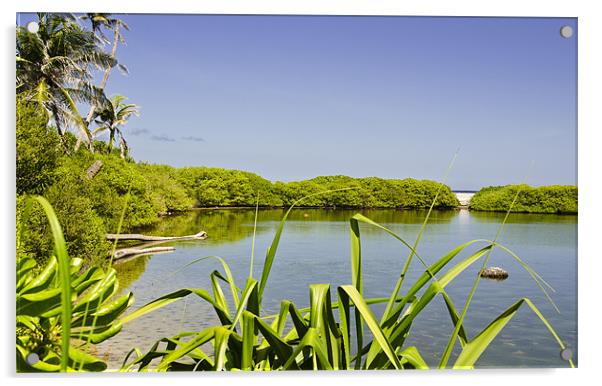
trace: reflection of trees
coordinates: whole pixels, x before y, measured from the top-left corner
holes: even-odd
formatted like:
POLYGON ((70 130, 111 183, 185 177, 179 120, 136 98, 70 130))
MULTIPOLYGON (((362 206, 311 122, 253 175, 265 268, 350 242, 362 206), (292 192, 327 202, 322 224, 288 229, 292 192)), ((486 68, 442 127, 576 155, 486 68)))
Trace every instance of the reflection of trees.
MULTIPOLYGON (((207 242, 217 243, 238 241, 252 235, 253 229, 255 209, 201 209, 163 218, 156 226, 142 229, 141 232, 154 235, 177 236, 193 234, 203 230, 207 232, 209 238, 207 242)), ((288 222, 334 222, 347 223, 354 214, 360 213, 383 225, 390 224, 421 224, 427 214, 426 210, 358 209, 327 209, 299 208, 292 211, 288 218, 288 222)), ((262 233, 268 231, 274 231, 274 224, 280 221, 286 212, 286 209, 260 209, 258 214, 257 233, 262 233)), ((439 210, 432 213, 429 222, 433 223, 448 222, 458 214, 456 210, 439 210)))
MULTIPOLYGON (((512 223, 523 224, 544 222, 547 223, 576 223, 577 215, 566 214, 545 214, 523 213, 511 213, 506 222, 512 224, 512 223)), ((469 212, 472 219, 484 222, 500 222, 505 217, 505 213, 498 212, 473 211, 475 210, 469 212)))
POLYGON ((115 268, 119 285, 119 292, 115 295, 119 295, 123 291, 131 286, 145 271, 147 262, 151 258, 148 256, 139 256, 133 258, 124 260, 114 264, 113 268, 115 268))
MULTIPOLYGON (((170 236, 178 236, 194 234, 202 230, 207 232, 210 242, 230 242, 239 240, 252 235, 255 211, 250 209, 212 210, 204 210, 195 210, 172 216, 162 218, 155 226, 141 229, 140 232, 153 235, 170 236)), ((258 232, 261 232, 265 227, 258 223, 258 232)), ((263 220, 260 214, 259 221, 263 220)))
MULTIPOLYGON (((427 214, 427 210, 405 210, 383 209, 338 209, 334 210, 322 209, 305 209, 302 208, 293 210, 289 216, 289 220, 296 221, 321 221, 348 222, 351 217, 358 212, 383 225, 390 224, 421 224, 427 214)), ((448 222, 457 215, 457 211, 453 210, 439 210, 432 212, 429 221, 434 222, 448 222)), ((283 209, 280 213, 279 219, 285 213, 283 209)), ((263 220, 262 216, 259 220, 263 220)))

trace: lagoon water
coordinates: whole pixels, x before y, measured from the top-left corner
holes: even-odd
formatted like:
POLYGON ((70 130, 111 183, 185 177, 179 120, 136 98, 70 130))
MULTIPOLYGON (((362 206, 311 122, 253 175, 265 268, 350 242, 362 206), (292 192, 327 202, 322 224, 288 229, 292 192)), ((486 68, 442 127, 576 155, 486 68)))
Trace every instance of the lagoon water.
MULTIPOLYGON (((481 280, 465 321, 468 334, 471 339, 505 309, 522 297, 530 298, 550 322, 577 359, 577 216, 511 214, 498 242, 512 250, 540 274, 556 290, 550 294, 560 311, 556 311, 530 276, 513 258, 498 249, 494 250, 488 265, 504 267, 511 274, 506 281, 481 280)), ((160 235, 184 235, 206 230, 209 236, 206 240, 174 244, 178 250, 172 253, 139 257, 116 265, 121 291, 132 291, 136 299, 133 309, 174 290, 193 287, 211 290, 209 275, 213 270, 224 271, 216 259, 206 259, 180 270, 193 260, 208 256, 221 256, 229 264, 239 287, 243 287, 249 271, 255 211, 246 209, 200 210, 163 219, 157 226, 143 232, 160 235)), ((337 285, 351 284, 349 228, 349 217, 358 212, 389 228, 412 244, 427 211, 294 209, 287 221, 264 297, 264 314, 277 313, 282 299, 291 299, 301 308, 309 303, 308 285, 314 283, 331 283, 334 294, 337 285)), ((111 368, 118 369, 130 348, 137 347, 146 352, 155 341, 182 331, 199 331, 218 322, 213 309, 199 298, 190 297, 127 324, 117 336, 97 346, 98 354, 108 360, 111 368)), ((565 367, 569 364, 560 358, 560 349, 552 336, 536 315, 525 305, 499 335, 477 363, 477 367, 565 367)), ((505 214, 452 210, 433 213, 417 251, 430 264, 450 250, 468 240, 494 238, 505 214)), ((388 234, 371 226, 361 224, 364 289, 366 297, 389 297, 409 251, 388 234)), ((453 327, 443 301, 439 296, 415 321, 406 345, 416 345, 428 365, 436 366, 453 327)), ((260 277, 263 261, 284 210, 259 210, 255 248, 254 277, 260 277)), ((446 288, 459 310, 463 305, 481 265, 480 260, 446 288)), ((420 262, 415 258, 402 292, 424 271, 420 262)), ((371 309, 379 319, 385 305, 374 305, 371 309)), ((486 244, 478 244, 457 258, 464 257, 486 244)))

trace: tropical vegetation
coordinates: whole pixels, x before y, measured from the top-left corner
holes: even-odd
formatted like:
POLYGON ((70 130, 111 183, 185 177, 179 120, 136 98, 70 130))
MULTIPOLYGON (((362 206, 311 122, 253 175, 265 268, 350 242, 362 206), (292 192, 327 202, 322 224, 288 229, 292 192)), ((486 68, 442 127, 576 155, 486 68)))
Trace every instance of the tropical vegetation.
MULTIPOLYGON (((93 355, 92 345, 117 335, 124 324, 189 295, 211 304, 221 324, 199 331, 175 332, 144 351, 134 347, 124 362, 122 371, 328 369, 426 369, 419 347, 407 346, 405 337, 417 327, 416 318, 440 294, 445 301, 453 328, 438 367, 471 368, 520 307, 526 304, 538 316, 562 349, 565 345, 535 305, 527 298, 519 299, 481 331, 471 336, 463 325, 479 276, 460 311, 444 289, 474 263, 486 264, 493 249, 499 248, 518 261, 547 295, 547 283, 518 256, 494 240, 470 240, 428 263, 416 250, 433 209, 458 207, 458 201, 447 185, 435 181, 370 177, 324 176, 293 182, 272 182, 250 172, 206 167, 177 168, 134 161, 129 152, 126 124, 141 108, 121 95, 107 96, 106 84, 113 68, 128 71, 117 59, 117 48, 129 26, 110 14, 92 13, 81 15, 39 13, 37 33, 17 26, 16 65, 17 120, 16 199, 17 226, 16 347, 17 371, 105 371, 106 363, 93 355), (163 216, 199 207, 287 207, 264 261, 260 278, 254 277, 254 256, 251 252, 251 269, 241 288, 225 262, 218 258, 224 270, 211 272, 212 291, 189 287, 166 295, 132 311, 133 294, 119 294, 117 278, 108 258, 116 246, 106 240, 106 233, 118 233, 152 225, 163 216), (263 296, 287 218, 294 207, 429 209, 421 229, 413 244, 369 218, 358 214, 350 218, 351 258, 351 283, 334 288, 325 283, 309 286, 309 307, 302 308, 285 299, 277 315, 263 315, 263 296), (396 239, 409 254, 389 297, 375 299, 363 297, 360 225, 378 228, 396 239), (421 263, 422 276, 401 289, 410 266, 421 263), (369 306, 380 302, 387 306, 378 319, 369 306), (100 169, 91 174, 86 171, 100 160, 100 169), (482 245, 476 252, 469 253, 467 246, 482 245), (453 353, 457 341, 460 345, 459 356, 453 353)), ((542 190, 520 186, 485 189, 474 196, 471 209, 527 211, 530 207, 546 212, 576 212, 576 188, 564 187, 542 190)))
POLYGON ((576 186, 556 185, 549 186, 533 187, 524 185, 513 185, 486 187, 478 191, 471 200, 469 207, 474 210, 487 211, 495 211, 502 212, 506 211, 513 199, 514 195, 519 192, 518 198, 513 208, 513 212, 534 213, 543 213, 574 214, 578 212, 578 190, 576 186))

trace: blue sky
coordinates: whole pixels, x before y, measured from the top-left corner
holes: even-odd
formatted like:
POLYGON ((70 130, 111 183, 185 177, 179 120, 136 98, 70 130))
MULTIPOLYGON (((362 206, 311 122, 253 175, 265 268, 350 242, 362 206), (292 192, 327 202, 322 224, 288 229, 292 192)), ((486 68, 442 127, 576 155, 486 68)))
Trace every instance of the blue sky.
MULTIPOLYGON (((141 116, 133 118, 124 130, 137 160, 181 166, 204 165, 252 171, 268 179, 288 181, 335 174, 440 180, 457 148, 461 150, 447 183, 455 189, 476 189, 486 185, 518 183, 529 173, 528 184, 576 184, 576 87, 577 19, 570 18, 331 17, 325 16, 122 15, 132 30, 124 33, 128 44, 118 48, 118 59, 130 69, 127 77, 113 71, 106 93, 127 95, 129 102, 141 105, 141 116), (565 40, 558 32, 563 25, 571 25, 576 34, 565 40)), ((21 23, 32 19, 28 15, 21 18, 21 23)))

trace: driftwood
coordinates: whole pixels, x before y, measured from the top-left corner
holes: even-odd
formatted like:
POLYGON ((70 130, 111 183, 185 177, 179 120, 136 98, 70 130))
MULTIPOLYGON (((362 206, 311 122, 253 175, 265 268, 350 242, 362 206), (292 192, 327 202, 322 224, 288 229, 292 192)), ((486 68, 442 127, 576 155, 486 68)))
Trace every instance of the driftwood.
POLYGON ((507 279, 509 275, 507 271, 499 267, 490 267, 483 269, 480 274, 481 277, 489 279, 502 280, 503 280, 507 279))
POLYGON ((102 161, 98 160, 97 160, 86 170, 86 174, 88 179, 93 179, 98 173, 99 172, 103 165, 102 161))
POLYGON ((174 241, 199 240, 205 239, 207 237, 207 233, 204 230, 196 234, 184 236, 151 236, 139 234, 107 234, 106 236, 107 240, 116 241, 126 241, 130 240, 141 241, 159 241, 163 242, 174 241))
POLYGON ((136 246, 116 250, 113 255, 113 260, 119 260, 130 257, 141 255, 169 252, 175 251, 175 247, 171 246, 165 247, 154 247, 156 245, 168 242, 195 240, 202 240, 207 237, 207 233, 203 231, 196 234, 184 236, 151 236, 139 234, 107 234, 106 239, 113 241, 146 241, 146 242, 136 246))
POLYGON ((147 254, 154 254, 166 252, 170 252, 175 251, 175 247, 163 247, 141 248, 125 248, 114 251, 113 259, 117 260, 138 255, 147 254))

